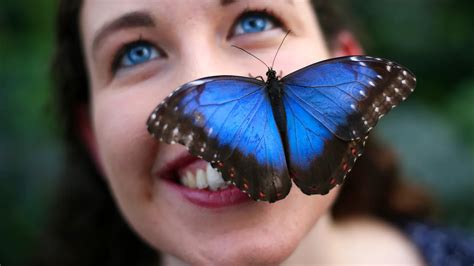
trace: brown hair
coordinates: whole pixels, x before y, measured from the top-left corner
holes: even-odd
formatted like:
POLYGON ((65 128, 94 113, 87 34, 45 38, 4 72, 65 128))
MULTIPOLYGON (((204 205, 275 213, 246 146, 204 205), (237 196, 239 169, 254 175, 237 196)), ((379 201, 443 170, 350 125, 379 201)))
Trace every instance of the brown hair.
MULTIPOLYGON (((120 214, 107 185, 103 180, 81 141, 76 121, 77 109, 80 105, 87 105, 89 97, 88 82, 81 45, 81 36, 79 28, 79 18, 82 0, 61 0, 57 20, 56 50, 52 70, 55 87, 54 101, 67 145, 67 160, 59 186, 56 200, 50 214, 50 223, 41 240, 41 247, 34 258, 33 265, 156 265, 160 255, 140 239, 131 229, 120 214)), ((426 216, 429 211, 427 200, 423 193, 400 180, 396 158, 392 152, 377 141, 372 136, 367 145, 365 153, 357 163, 344 185, 338 198, 331 209, 336 221, 358 215, 373 215, 389 221, 402 218, 418 218, 426 216)), ((328 41, 328 46, 332 44, 340 30, 347 29, 347 12, 343 12, 341 2, 332 0, 313 0, 312 3, 318 15, 321 27, 328 41)))

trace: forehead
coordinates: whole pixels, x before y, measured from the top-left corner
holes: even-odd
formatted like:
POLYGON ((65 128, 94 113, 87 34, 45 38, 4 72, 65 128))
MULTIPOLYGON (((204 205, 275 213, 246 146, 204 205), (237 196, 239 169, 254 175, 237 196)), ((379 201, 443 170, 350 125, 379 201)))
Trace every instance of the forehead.
MULTIPOLYGON (((89 28, 96 31, 100 26, 111 19, 119 16, 124 13, 129 13, 135 11, 147 11, 159 14, 164 20, 169 19, 184 19, 192 17, 197 17, 205 11, 211 11, 223 7, 237 4, 242 5, 251 6, 253 2, 245 0, 164 0, 122 0, 118 1, 108 0, 84 0, 83 8, 81 14, 81 23, 84 28, 89 28)), ((277 4, 283 2, 288 2, 293 0, 258 0, 259 4, 277 4)))
POLYGON ((93 50, 95 42, 107 26, 132 13, 148 13, 153 26, 160 30, 162 37, 164 32, 169 36, 173 36, 180 39, 184 36, 188 38, 204 33, 201 29, 215 29, 216 25, 208 23, 215 21, 230 21, 243 10, 272 10, 276 15, 280 15, 292 22, 291 28, 293 33, 298 32, 312 31, 316 28, 319 28, 316 22, 316 18, 309 0, 186 0, 122 0, 118 1, 110 0, 84 0, 80 16, 80 24, 84 47, 86 51, 93 50), (209 24, 215 28, 208 28, 209 24))
POLYGON ((213 0, 122 0, 118 1, 110 0, 84 0, 81 12, 81 27, 89 32, 95 32, 103 25, 112 19, 116 18, 123 14, 138 11, 148 11, 159 15, 158 19, 165 21, 170 19, 179 20, 183 20, 191 18, 197 18, 202 14, 214 11, 222 8, 239 5, 249 8, 257 4, 260 6, 264 5, 271 6, 293 6, 291 7, 306 9, 309 5, 307 0, 213 0))

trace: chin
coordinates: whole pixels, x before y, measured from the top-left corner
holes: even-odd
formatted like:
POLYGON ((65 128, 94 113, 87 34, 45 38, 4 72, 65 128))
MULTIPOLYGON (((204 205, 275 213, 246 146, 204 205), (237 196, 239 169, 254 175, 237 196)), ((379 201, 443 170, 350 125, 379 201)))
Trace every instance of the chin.
POLYGON ((327 213, 338 192, 338 188, 323 196, 318 195, 306 196, 294 185, 286 199, 273 203, 248 201, 225 207, 211 208, 195 204, 180 193, 162 182, 169 182, 161 180, 157 184, 152 199, 133 211, 124 209, 123 211, 135 231, 155 249, 165 256, 172 256, 183 262, 200 265, 238 265, 242 264, 277 265, 281 263, 291 255, 305 236, 317 223, 319 219, 327 213))

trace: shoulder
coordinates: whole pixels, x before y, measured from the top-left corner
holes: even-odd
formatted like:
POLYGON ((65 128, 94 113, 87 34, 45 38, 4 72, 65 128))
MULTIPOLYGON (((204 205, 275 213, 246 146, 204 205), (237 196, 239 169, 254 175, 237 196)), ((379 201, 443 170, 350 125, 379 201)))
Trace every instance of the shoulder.
POLYGON ((429 223, 416 221, 400 222, 400 227, 418 247, 429 265, 474 265, 474 235, 468 233, 459 229, 450 228, 429 223))
POLYGON ((424 261, 421 254, 414 243, 397 227, 381 220, 368 217, 351 218, 351 219, 336 224, 337 240, 334 244, 338 246, 335 248, 345 255, 339 258, 341 264, 349 263, 364 264, 372 263, 381 264, 423 265, 424 261))

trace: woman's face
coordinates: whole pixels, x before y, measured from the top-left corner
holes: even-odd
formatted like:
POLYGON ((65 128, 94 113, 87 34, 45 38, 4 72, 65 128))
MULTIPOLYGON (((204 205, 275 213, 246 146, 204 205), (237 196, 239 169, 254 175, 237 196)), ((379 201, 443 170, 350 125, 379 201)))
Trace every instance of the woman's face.
POLYGON ((330 57, 309 1, 271 0, 249 1, 217 0, 184 1, 166 0, 122 0, 118 2, 106 0, 85 0, 81 14, 81 27, 90 81, 92 125, 95 138, 95 148, 105 177, 123 214, 135 231, 156 249, 189 262, 204 264, 212 261, 219 264, 230 263, 279 263, 291 254, 305 235, 328 210, 337 193, 337 189, 325 196, 306 196, 294 185, 286 198, 273 204, 227 198, 220 202, 202 200, 202 196, 217 192, 223 197, 232 197, 222 191, 197 191, 202 202, 190 195, 198 189, 190 190, 156 174, 170 168, 179 173, 190 171, 193 176, 207 165, 202 162, 180 163, 189 159, 183 146, 158 143, 147 132, 145 123, 152 110, 172 91, 182 84, 206 76, 227 74, 247 76, 265 76, 266 67, 248 55, 230 45, 235 45, 243 48, 270 64, 287 30, 291 31, 276 59, 274 70, 284 75, 309 64, 330 57))

